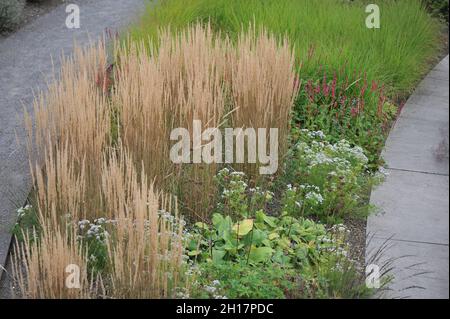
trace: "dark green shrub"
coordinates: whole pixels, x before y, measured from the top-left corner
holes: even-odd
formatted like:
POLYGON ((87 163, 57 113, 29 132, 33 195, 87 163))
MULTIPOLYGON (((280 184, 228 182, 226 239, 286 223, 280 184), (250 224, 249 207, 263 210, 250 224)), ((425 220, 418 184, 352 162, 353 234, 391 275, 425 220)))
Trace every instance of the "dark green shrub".
POLYGON ((440 19, 444 21, 448 24, 449 20, 449 14, 448 16, 449 8, 449 0, 424 0, 425 5, 430 12, 435 16, 440 19))
POLYGON ((1 0, 0 5, 0 32, 9 31, 13 30, 20 23, 25 2, 24 0, 1 0))

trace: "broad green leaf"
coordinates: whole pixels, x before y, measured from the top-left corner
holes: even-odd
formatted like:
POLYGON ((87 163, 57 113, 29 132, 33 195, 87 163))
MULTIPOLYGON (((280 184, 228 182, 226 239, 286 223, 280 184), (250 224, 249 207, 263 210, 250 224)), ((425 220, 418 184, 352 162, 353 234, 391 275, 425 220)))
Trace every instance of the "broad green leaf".
POLYGON ((269 247, 260 247, 256 248, 252 247, 250 251, 249 258, 249 260, 253 263, 267 262, 270 261, 273 251, 273 249, 269 247))
POLYGON ((212 259, 214 264, 219 264, 223 262, 223 259, 226 254, 226 251, 222 250, 213 249, 212 252, 212 259))
POLYGON ((198 246, 198 241, 195 240, 191 240, 188 245, 188 249, 192 251, 193 250, 195 250, 198 246))
POLYGON ((257 223, 263 223, 266 216, 262 210, 258 210, 255 214, 255 218, 257 223))
POLYGON ((263 241, 267 238, 267 233, 257 229, 253 229, 253 234, 248 235, 247 238, 249 235, 251 240, 250 245, 252 245, 253 244, 257 246, 261 245, 263 241))
POLYGON ((239 235, 240 237, 244 236, 250 232, 253 228, 253 219, 246 219, 240 222, 239 222, 233 226, 233 231, 239 235))
POLYGON ((264 221, 271 227, 275 228, 277 226, 276 223, 276 219, 275 217, 271 217, 266 215, 264 217, 264 221))
POLYGON ((201 229, 208 230, 209 228, 209 226, 205 223, 201 222, 197 222, 196 224, 195 222, 195 226, 201 229))
POLYGON ((262 241, 262 243, 264 246, 271 247, 272 245, 270 241, 271 240, 266 239, 262 241))
POLYGON ((268 240, 275 240, 273 239, 279 238, 279 234, 274 232, 274 233, 269 234, 268 238, 270 239, 268 240))
POLYGON ((232 222, 230 217, 229 216, 225 217, 219 214, 214 214, 212 218, 212 222, 217 231, 219 238, 227 240, 229 237, 229 233, 232 226, 232 222))
POLYGON ((199 250, 194 250, 189 252, 188 251, 188 256, 196 256, 200 254, 202 252, 199 250))

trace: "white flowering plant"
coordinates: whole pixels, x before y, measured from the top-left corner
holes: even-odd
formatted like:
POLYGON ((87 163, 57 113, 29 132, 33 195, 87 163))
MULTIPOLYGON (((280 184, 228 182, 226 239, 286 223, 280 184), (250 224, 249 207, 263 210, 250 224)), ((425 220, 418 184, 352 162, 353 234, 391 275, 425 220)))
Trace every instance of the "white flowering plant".
POLYGON ((91 272, 102 272, 108 264, 108 257, 107 242, 109 238, 111 230, 110 230, 116 222, 115 220, 109 220, 105 218, 98 218, 92 221, 85 219, 77 222, 78 234, 78 240, 86 246, 88 255, 88 266, 91 272))
POLYGON ((216 212, 226 215, 233 216, 238 218, 252 216, 257 210, 264 209, 273 199, 274 195, 271 191, 263 189, 257 186, 251 188, 247 183, 247 176, 242 172, 238 172, 228 168, 222 168, 215 177, 215 179, 219 187, 220 195, 216 208, 216 212))
MULTIPOLYGON (((12 229, 12 232, 16 239, 20 242, 24 240, 24 234, 27 232, 31 232, 39 234, 41 228, 39 222, 39 218, 35 209, 31 204, 27 204, 17 209, 17 220, 12 229)), ((33 241, 37 236, 29 236, 29 240, 33 241)))
POLYGON ((289 182, 284 198, 285 206, 285 211, 291 214, 303 216, 317 216, 326 222, 333 223, 342 221, 345 216, 354 215, 366 215, 371 211, 371 207, 368 203, 369 188, 380 181, 368 168, 369 161, 361 147, 351 145, 347 140, 341 140, 336 143, 330 143, 323 132, 295 129, 292 138, 296 142, 291 150, 290 157, 286 162, 285 173, 285 180, 289 182))

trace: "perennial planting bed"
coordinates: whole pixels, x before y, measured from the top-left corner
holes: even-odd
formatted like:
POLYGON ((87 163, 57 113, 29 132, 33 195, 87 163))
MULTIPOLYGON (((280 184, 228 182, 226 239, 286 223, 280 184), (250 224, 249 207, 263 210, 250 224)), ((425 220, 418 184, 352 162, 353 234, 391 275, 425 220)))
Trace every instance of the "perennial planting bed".
MULTIPOLYGON (((378 31, 364 27, 364 7, 358 2, 322 1, 250 1, 168 0, 150 9, 131 33, 75 52, 73 58, 64 61, 60 78, 35 100, 33 115, 25 114, 33 188, 28 204, 18 211, 20 219, 14 230, 17 240, 13 255, 14 293, 23 298, 368 298, 377 290, 365 286, 364 251, 365 217, 374 210, 368 203, 371 188, 383 179, 381 151, 390 126, 398 112, 398 97, 407 94, 426 69, 427 62, 436 54, 438 23, 427 15, 419 1, 382 2, 385 27, 378 31), (173 130, 181 127, 194 137, 197 122, 201 132, 211 128, 219 132, 232 128, 278 130, 277 173, 260 175, 261 161, 236 163, 226 161, 182 163, 172 160, 173 130), (76 289, 67 288, 67 266, 74 271, 80 271, 80 286, 76 289)), ((188 143, 188 151, 197 149, 194 139, 188 143)), ((381 290, 390 278, 387 273, 382 279, 381 290)), ((200 146, 203 150, 211 139, 204 139, 200 146)))

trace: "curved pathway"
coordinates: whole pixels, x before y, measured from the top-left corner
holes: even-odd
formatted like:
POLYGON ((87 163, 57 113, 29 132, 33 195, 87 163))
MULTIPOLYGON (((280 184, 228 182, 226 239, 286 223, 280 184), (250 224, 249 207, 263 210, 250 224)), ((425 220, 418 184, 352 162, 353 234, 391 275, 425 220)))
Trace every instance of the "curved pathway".
POLYGON ((422 82, 407 102, 387 141, 383 155, 388 167, 388 175, 386 181, 372 192, 371 202, 382 210, 379 215, 369 217, 367 226, 368 236, 367 258, 386 242, 387 248, 381 256, 381 263, 390 260, 394 265, 393 273, 395 277, 387 294, 391 298, 449 298, 449 56, 439 63, 422 82))
MULTIPOLYGON (((67 15, 65 11, 66 5, 60 5, 52 11, 40 17, 17 32, 4 39, 0 39, 0 193, 0 266, 4 265, 11 239, 11 228, 15 221, 16 209, 24 204, 29 188, 28 164, 23 147, 18 146, 15 133, 23 137, 23 131, 20 119, 23 107, 30 108, 33 97, 33 91, 45 88, 46 78, 52 75, 52 66, 51 57, 54 58, 55 70, 59 68, 59 58, 62 52, 69 55, 73 50, 74 41, 80 45, 87 45, 90 41, 95 40, 103 34, 106 28, 116 30, 130 22, 144 7, 146 0, 73 0, 69 2, 79 4, 81 29, 69 29, 64 25, 67 15)), ((2 272, 0 267, 0 280, 2 272)))

